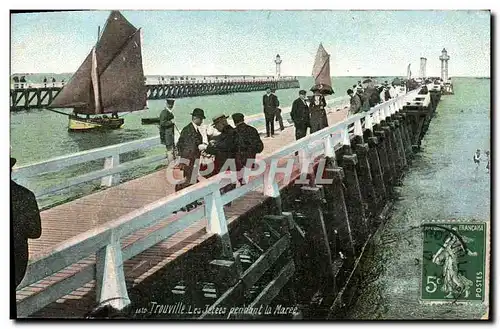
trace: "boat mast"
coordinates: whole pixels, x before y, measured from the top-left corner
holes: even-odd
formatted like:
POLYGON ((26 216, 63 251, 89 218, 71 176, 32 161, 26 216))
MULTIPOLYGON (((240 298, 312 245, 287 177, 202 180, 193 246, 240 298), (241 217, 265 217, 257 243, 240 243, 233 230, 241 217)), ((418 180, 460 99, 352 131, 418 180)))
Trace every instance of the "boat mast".
POLYGON ((94 91, 94 98, 95 104, 96 114, 101 113, 102 113, 101 107, 100 88, 99 78, 98 74, 97 65, 96 50, 97 44, 99 40, 100 34, 100 26, 98 26, 98 37, 95 45, 92 50, 92 69, 91 71, 92 83, 94 91))

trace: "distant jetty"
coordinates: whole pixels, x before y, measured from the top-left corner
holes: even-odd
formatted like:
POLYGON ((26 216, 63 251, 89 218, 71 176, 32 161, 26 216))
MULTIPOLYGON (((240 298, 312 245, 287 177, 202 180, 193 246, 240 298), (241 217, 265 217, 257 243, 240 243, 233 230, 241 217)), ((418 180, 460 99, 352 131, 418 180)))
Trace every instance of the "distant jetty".
MULTIPOLYGON (((296 77, 267 77, 245 76, 235 76, 191 77, 188 79, 184 77, 173 77, 162 80, 160 75, 160 79, 154 83, 146 83, 147 99, 151 100, 171 98, 180 98, 213 95, 220 95, 241 92, 249 92, 265 90, 267 88, 284 89, 297 88, 301 87, 296 77)), ((17 111, 46 108, 60 91, 64 86, 60 83, 33 83, 25 82, 13 84, 10 91, 10 111, 17 111)))

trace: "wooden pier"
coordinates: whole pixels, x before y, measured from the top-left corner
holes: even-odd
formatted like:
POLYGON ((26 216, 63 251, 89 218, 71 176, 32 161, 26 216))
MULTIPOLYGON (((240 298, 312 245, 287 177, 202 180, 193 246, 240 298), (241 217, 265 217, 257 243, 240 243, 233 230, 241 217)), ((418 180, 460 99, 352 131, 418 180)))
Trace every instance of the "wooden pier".
POLYGON ((165 179, 166 171, 159 171, 42 212, 43 236, 38 240, 30 241, 30 262, 26 276, 16 294, 18 317, 82 317, 99 303, 105 302, 128 313, 127 317, 150 318, 229 318, 234 319, 267 318, 257 310, 272 308, 274 318, 334 318, 339 316, 354 294, 355 272, 371 237, 381 224, 390 205, 394 186, 398 184, 409 166, 439 102, 440 93, 430 86, 431 91, 423 92, 421 88, 346 119, 346 109, 329 113, 329 127, 295 142, 293 128, 288 128, 274 139, 264 139, 265 151, 261 156, 267 168, 243 186, 221 195, 218 189, 226 184, 209 179, 175 194, 165 179), (150 312, 151 303, 191 306, 197 311, 171 314, 150 312), (186 204, 204 198, 204 205, 188 213, 171 214, 186 204), (229 315, 231 307, 247 305, 256 312, 229 315), (292 158, 291 179, 279 170, 292 158), (280 305, 295 307, 293 312, 280 309, 280 305), (310 179, 308 184, 296 184, 305 177, 310 179), (112 296, 121 299, 106 302, 112 296), (306 164, 312 158, 312 167, 306 164))
MULTIPOLYGON (((264 90, 268 87, 279 89, 299 88, 299 83, 297 79, 293 77, 271 78, 254 78, 222 79, 170 81, 165 83, 151 84, 146 84, 146 88, 147 98, 151 100, 202 96, 211 95, 220 95, 241 92, 248 92, 264 90)), ((25 83, 23 84, 16 84, 10 91, 10 111, 16 111, 46 108, 52 101, 63 87, 62 85, 48 84, 29 85, 25 83)))

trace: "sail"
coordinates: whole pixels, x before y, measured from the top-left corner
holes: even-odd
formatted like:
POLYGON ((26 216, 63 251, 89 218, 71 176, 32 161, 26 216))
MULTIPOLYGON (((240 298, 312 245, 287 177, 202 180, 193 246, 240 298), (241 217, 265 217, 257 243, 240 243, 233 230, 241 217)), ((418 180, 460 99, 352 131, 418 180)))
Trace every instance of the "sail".
POLYGON ((92 52, 90 53, 76 72, 68 82, 56 96, 49 105, 50 108, 78 108, 80 107, 89 108, 89 113, 93 113, 94 103, 92 96, 91 87, 92 52))
POLYGON ((332 86, 331 78, 330 73, 330 55, 326 51, 320 43, 313 67, 312 74, 315 80, 315 85, 311 89, 311 91, 319 90, 322 94, 326 94, 330 95, 334 93, 332 86))
POLYGON ((129 23, 119 11, 112 11, 106 22, 105 26, 98 42, 79 69, 52 102, 50 107, 74 107, 74 112, 82 114, 95 114, 117 112, 127 112, 144 109, 145 105, 146 92, 144 82, 144 75, 142 65, 140 34, 139 30, 129 23), (143 107, 137 105, 144 103, 143 107), (130 63, 123 63, 130 60, 130 63))
POLYGON ((120 52, 114 59, 99 78, 100 82, 101 104, 103 113, 119 112, 125 110, 129 112, 144 109, 146 105, 146 93, 142 63, 140 31, 139 29, 120 52))
POLYGON ((108 18, 100 38, 96 47, 96 55, 98 66, 98 74, 101 75, 126 44, 129 40, 138 30, 133 25, 129 23, 121 13, 113 10, 108 18))

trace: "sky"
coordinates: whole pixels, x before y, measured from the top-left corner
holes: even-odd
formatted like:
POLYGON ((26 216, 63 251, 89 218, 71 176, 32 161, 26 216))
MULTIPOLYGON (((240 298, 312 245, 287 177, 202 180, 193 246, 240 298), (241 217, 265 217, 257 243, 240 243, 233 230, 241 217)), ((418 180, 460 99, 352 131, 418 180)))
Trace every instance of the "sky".
MULTIPOLYGON (((315 55, 321 42, 330 56, 331 76, 405 76, 407 65, 411 64, 413 76, 419 76, 420 57, 427 57, 427 76, 440 76, 440 57, 443 47, 449 52, 449 76, 490 76, 490 11, 255 11, 249 11, 122 11, 123 15, 135 26, 143 29, 143 67, 146 75, 275 75, 275 55, 279 53, 282 59, 281 74, 288 76, 310 76, 315 55)), ((11 73, 64 73, 76 71, 96 42, 98 26, 103 27, 110 11, 79 11, 69 12, 11 14, 11 73)))

